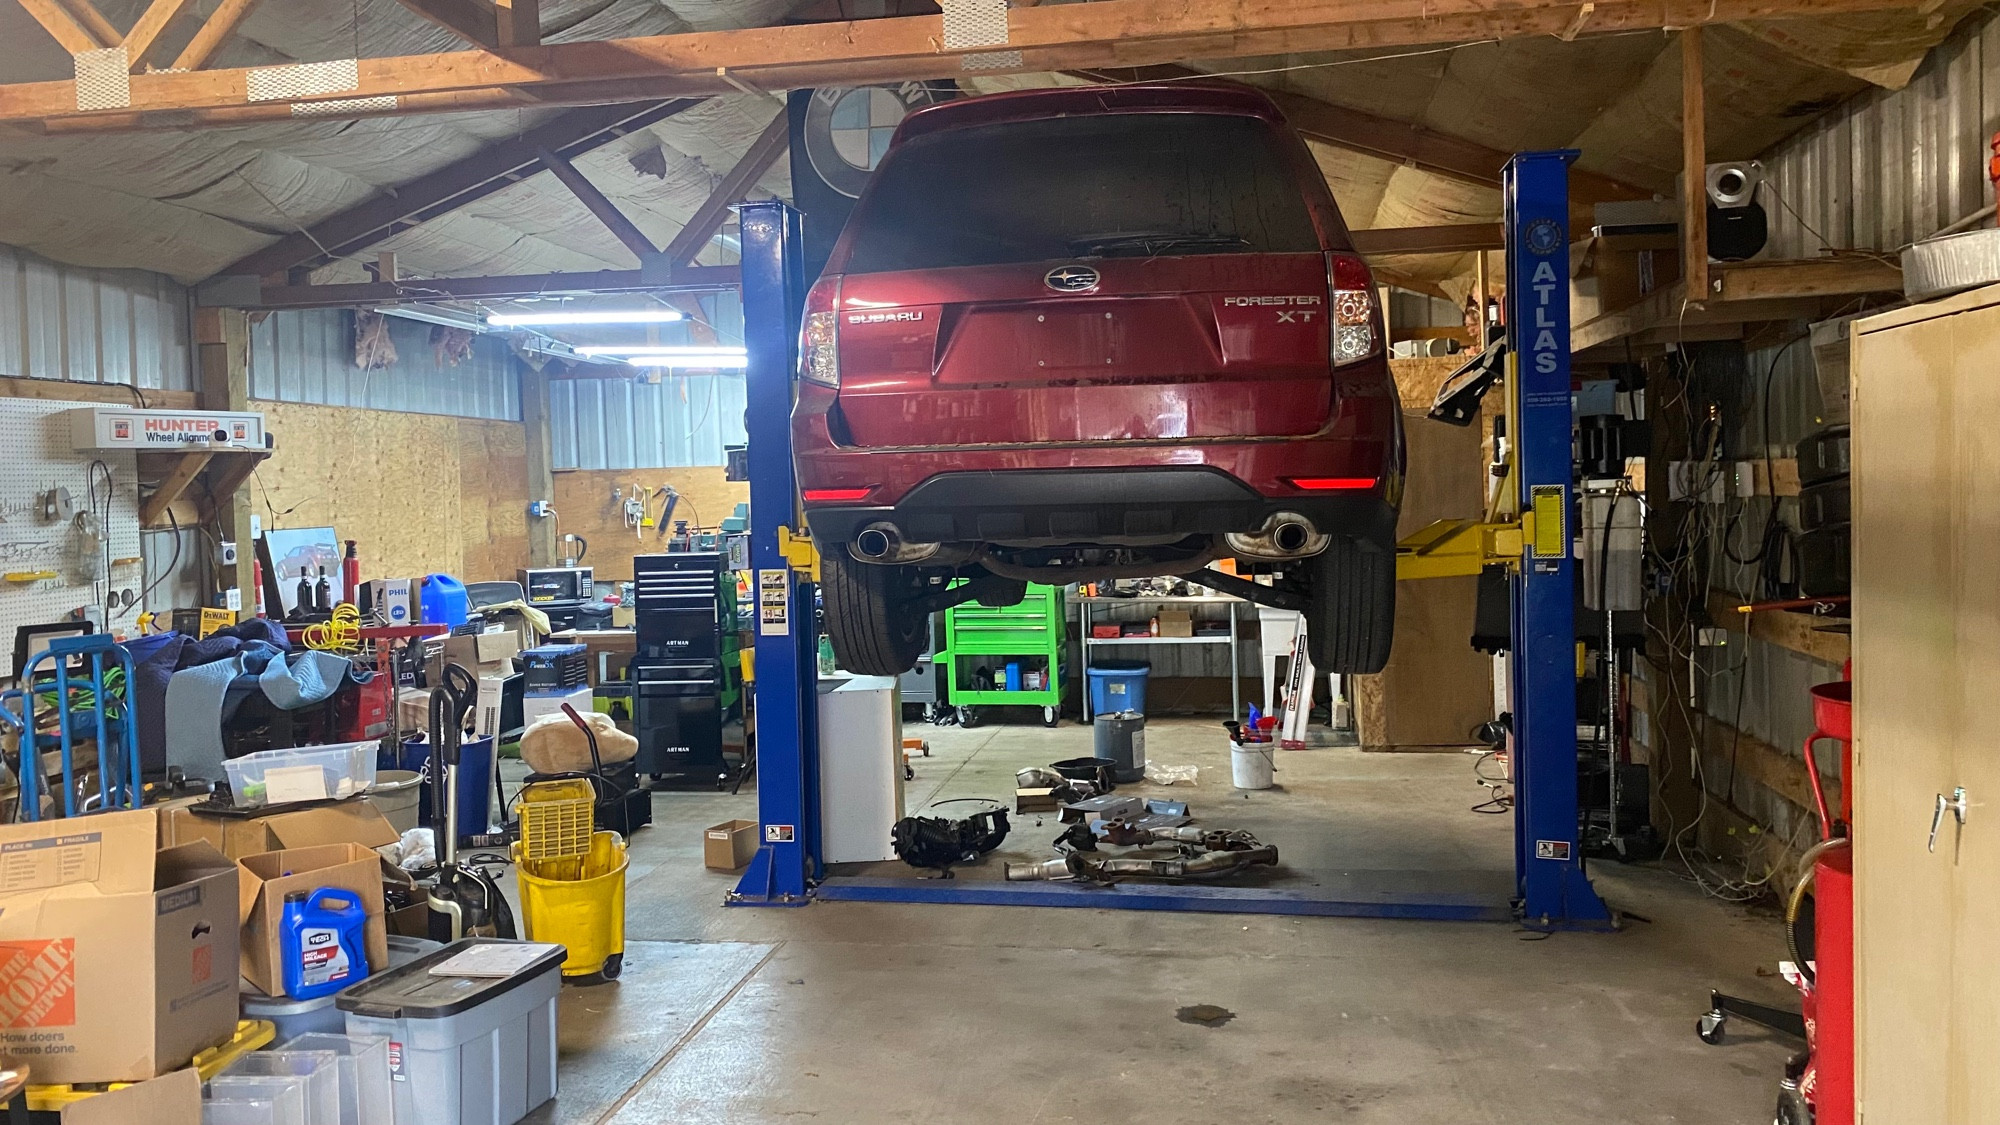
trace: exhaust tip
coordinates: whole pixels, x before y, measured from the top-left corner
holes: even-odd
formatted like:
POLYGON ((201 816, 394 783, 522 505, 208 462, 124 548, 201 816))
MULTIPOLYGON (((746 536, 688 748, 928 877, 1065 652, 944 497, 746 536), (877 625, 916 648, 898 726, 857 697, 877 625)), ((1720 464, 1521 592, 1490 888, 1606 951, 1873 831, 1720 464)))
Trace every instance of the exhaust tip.
POLYGON ((1303 550, 1311 539, 1311 530, 1303 524, 1295 522, 1286 522, 1278 525, 1273 531, 1273 542, 1281 550, 1287 553, 1293 553, 1303 550))
POLYGON ((856 554, 867 560, 877 560, 887 557, 894 547, 894 542, 887 532, 878 528, 868 528, 859 533, 855 538, 853 547, 856 554))

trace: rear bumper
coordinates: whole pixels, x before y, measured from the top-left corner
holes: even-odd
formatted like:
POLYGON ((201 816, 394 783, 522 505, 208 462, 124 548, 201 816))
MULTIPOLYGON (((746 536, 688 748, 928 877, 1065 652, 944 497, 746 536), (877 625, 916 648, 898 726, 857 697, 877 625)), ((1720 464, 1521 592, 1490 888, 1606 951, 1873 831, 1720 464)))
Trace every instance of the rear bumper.
POLYGON ((1302 514, 1323 532, 1387 542, 1393 538, 1398 510, 1387 500, 1385 484, 1367 492, 1267 497, 1217 467, 1175 467, 945 472, 930 477, 891 504, 807 505, 806 514, 814 538, 825 543, 848 543, 864 528, 880 524, 892 525, 904 540, 915 543, 1020 542, 1114 544, 1253 530, 1279 511, 1302 514))

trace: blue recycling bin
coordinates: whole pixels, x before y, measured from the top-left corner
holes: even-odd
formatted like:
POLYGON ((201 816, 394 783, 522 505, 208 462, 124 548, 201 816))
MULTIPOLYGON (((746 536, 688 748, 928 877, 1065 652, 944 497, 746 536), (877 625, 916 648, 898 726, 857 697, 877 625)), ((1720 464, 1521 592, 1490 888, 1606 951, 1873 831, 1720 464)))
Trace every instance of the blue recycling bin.
MULTIPOLYGON (((489 815, 494 796, 495 741, 491 738, 467 740, 461 745, 459 766, 455 774, 459 800, 458 837, 486 834, 490 827, 489 815)), ((424 778, 420 789, 419 824, 434 827, 432 774, 427 767, 431 748, 425 740, 404 741, 396 768, 422 773, 424 778)))
POLYGON ((1142 662, 1118 662, 1106 661, 1087 668, 1092 714, 1100 714, 1129 711, 1145 714, 1147 680, 1150 674, 1150 665, 1142 662))

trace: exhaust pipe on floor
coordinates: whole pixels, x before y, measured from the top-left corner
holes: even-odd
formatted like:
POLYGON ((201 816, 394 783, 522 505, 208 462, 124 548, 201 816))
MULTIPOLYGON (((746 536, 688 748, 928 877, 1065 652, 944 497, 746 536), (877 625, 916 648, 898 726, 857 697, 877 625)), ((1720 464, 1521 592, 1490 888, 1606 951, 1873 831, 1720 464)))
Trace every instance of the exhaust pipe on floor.
POLYGON ((1228 546, 1235 555, 1256 558, 1284 560, 1310 557, 1323 553, 1332 536, 1321 532, 1304 515, 1288 512, 1273 513, 1257 531, 1228 533, 1225 537, 1228 546))
POLYGON ((870 525, 859 532, 849 547, 850 554, 860 562, 884 565, 899 565, 917 563, 929 560, 941 553, 942 545, 938 543, 906 543, 893 525, 885 522, 870 525))

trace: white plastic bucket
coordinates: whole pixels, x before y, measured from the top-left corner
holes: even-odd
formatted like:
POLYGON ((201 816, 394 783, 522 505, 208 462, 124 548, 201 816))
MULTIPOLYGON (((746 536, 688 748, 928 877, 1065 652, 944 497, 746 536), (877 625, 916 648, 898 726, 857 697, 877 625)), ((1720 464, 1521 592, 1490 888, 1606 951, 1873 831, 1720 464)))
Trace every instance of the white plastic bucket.
POLYGON ((1232 781, 1235 789, 1258 790, 1273 788, 1274 783, 1274 757, 1277 746, 1275 742, 1236 744, 1231 742, 1232 781))
POLYGON ((417 826, 421 775, 412 771, 385 770, 379 772, 374 786, 368 791, 366 799, 392 825, 399 835, 417 826))

